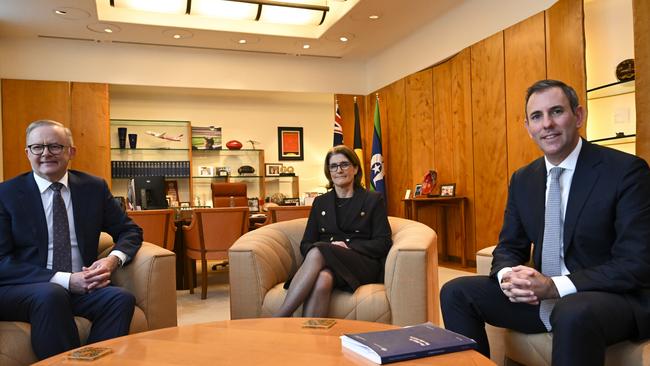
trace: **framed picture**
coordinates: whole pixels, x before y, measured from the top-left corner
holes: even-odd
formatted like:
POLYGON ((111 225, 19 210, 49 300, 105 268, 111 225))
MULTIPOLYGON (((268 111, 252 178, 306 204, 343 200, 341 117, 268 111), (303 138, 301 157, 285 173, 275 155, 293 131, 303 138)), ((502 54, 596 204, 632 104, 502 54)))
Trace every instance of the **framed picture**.
POLYGON ((278 160, 304 160, 303 141, 303 127, 278 127, 278 160))
POLYGON ((450 183, 452 184, 443 184, 441 185, 441 189, 440 196, 452 197, 455 196, 455 190, 456 184, 454 183, 450 183))
POLYGON ((214 171, 213 167, 209 166, 198 166, 199 176, 214 176, 214 171))
POLYGON ((192 149, 197 150, 215 150, 222 149, 222 132, 221 127, 216 127, 212 126, 206 127, 200 127, 192 126, 191 129, 192 134, 191 141, 192 145, 192 149))
POLYGON ((422 184, 416 184, 414 193, 414 197, 418 197, 418 196, 422 195, 422 184))
POLYGON ((280 176, 282 170, 283 164, 281 163, 265 163, 265 176, 280 176))
POLYGON ((248 203, 249 211, 252 212, 259 212, 259 199, 257 198, 248 198, 248 203))

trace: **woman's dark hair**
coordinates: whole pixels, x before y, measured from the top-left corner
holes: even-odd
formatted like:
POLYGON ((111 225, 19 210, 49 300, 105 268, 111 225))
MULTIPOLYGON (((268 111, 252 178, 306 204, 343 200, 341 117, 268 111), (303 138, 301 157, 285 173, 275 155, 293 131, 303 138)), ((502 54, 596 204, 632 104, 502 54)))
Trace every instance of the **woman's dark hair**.
POLYGON ((354 178, 354 188, 363 188, 361 180, 363 174, 362 170, 360 166, 360 161, 358 157, 354 151, 348 147, 344 145, 338 145, 331 148, 326 155, 324 165, 324 172, 326 177, 328 181, 327 189, 330 189, 334 187, 333 183, 329 169, 329 162, 331 157, 336 154, 341 154, 345 156, 354 167, 359 168, 354 178))

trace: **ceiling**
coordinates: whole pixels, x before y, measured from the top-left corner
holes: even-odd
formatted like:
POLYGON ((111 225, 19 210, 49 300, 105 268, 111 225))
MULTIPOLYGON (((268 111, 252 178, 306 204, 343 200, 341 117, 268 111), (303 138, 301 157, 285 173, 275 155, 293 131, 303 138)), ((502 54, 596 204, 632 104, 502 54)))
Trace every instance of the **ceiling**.
POLYGON ((366 61, 388 48, 416 30, 448 12, 453 8, 461 5, 466 0, 359 0, 353 8, 316 39, 262 35, 186 28, 182 29, 111 21, 114 31, 110 34, 104 32, 105 25, 98 20, 95 0, 2 0, 0 4, 0 38, 44 38, 67 39, 75 41, 91 41, 222 50, 244 52, 296 55, 366 61), (66 15, 57 15, 54 10, 65 8, 66 15), (178 39, 172 38, 180 32, 190 37, 178 39), (338 39, 345 35, 350 41, 344 43, 338 39), (369 15, 380 15, 378 20, 370 20, 369 15), (247 44, 240 44, 239 39, 247 39, 247 44), (310 45, 309 50, 302 47, 306 43, 310 45))

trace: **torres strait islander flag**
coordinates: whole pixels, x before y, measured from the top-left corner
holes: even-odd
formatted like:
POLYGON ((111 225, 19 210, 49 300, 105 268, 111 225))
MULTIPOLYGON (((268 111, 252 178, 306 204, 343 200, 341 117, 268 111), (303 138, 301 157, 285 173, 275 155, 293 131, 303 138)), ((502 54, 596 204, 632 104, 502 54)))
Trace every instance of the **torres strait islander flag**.
POLYGON ((384 164, 382 152, 381 130, 380 119, 379 99, 377 94, 374 116, 374 127, 372 151, 370 166, 370 180, 371 190, 374 191, 381 192, 386 199, 384 172, 384 164))

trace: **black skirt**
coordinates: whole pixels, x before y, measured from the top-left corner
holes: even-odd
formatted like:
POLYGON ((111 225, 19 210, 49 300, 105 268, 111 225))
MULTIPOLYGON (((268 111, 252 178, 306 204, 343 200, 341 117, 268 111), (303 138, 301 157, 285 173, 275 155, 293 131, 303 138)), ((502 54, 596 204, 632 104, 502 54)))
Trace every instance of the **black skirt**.
MULTIPOLYGON (((382 283, 383 266, 381 261, 373 258, 367 257, 351 249, 347 249, 337 245, 333 245, 328 242, 316 242, 310 250, 319 250, 324 258, 326 263, 325 267, 333 272, 335 281, 335 288, 352 293, 361 285, 372 283, 382 283)), ((284 283, 284 288, 287 290, 293 277, 293 275, 284 283)))

